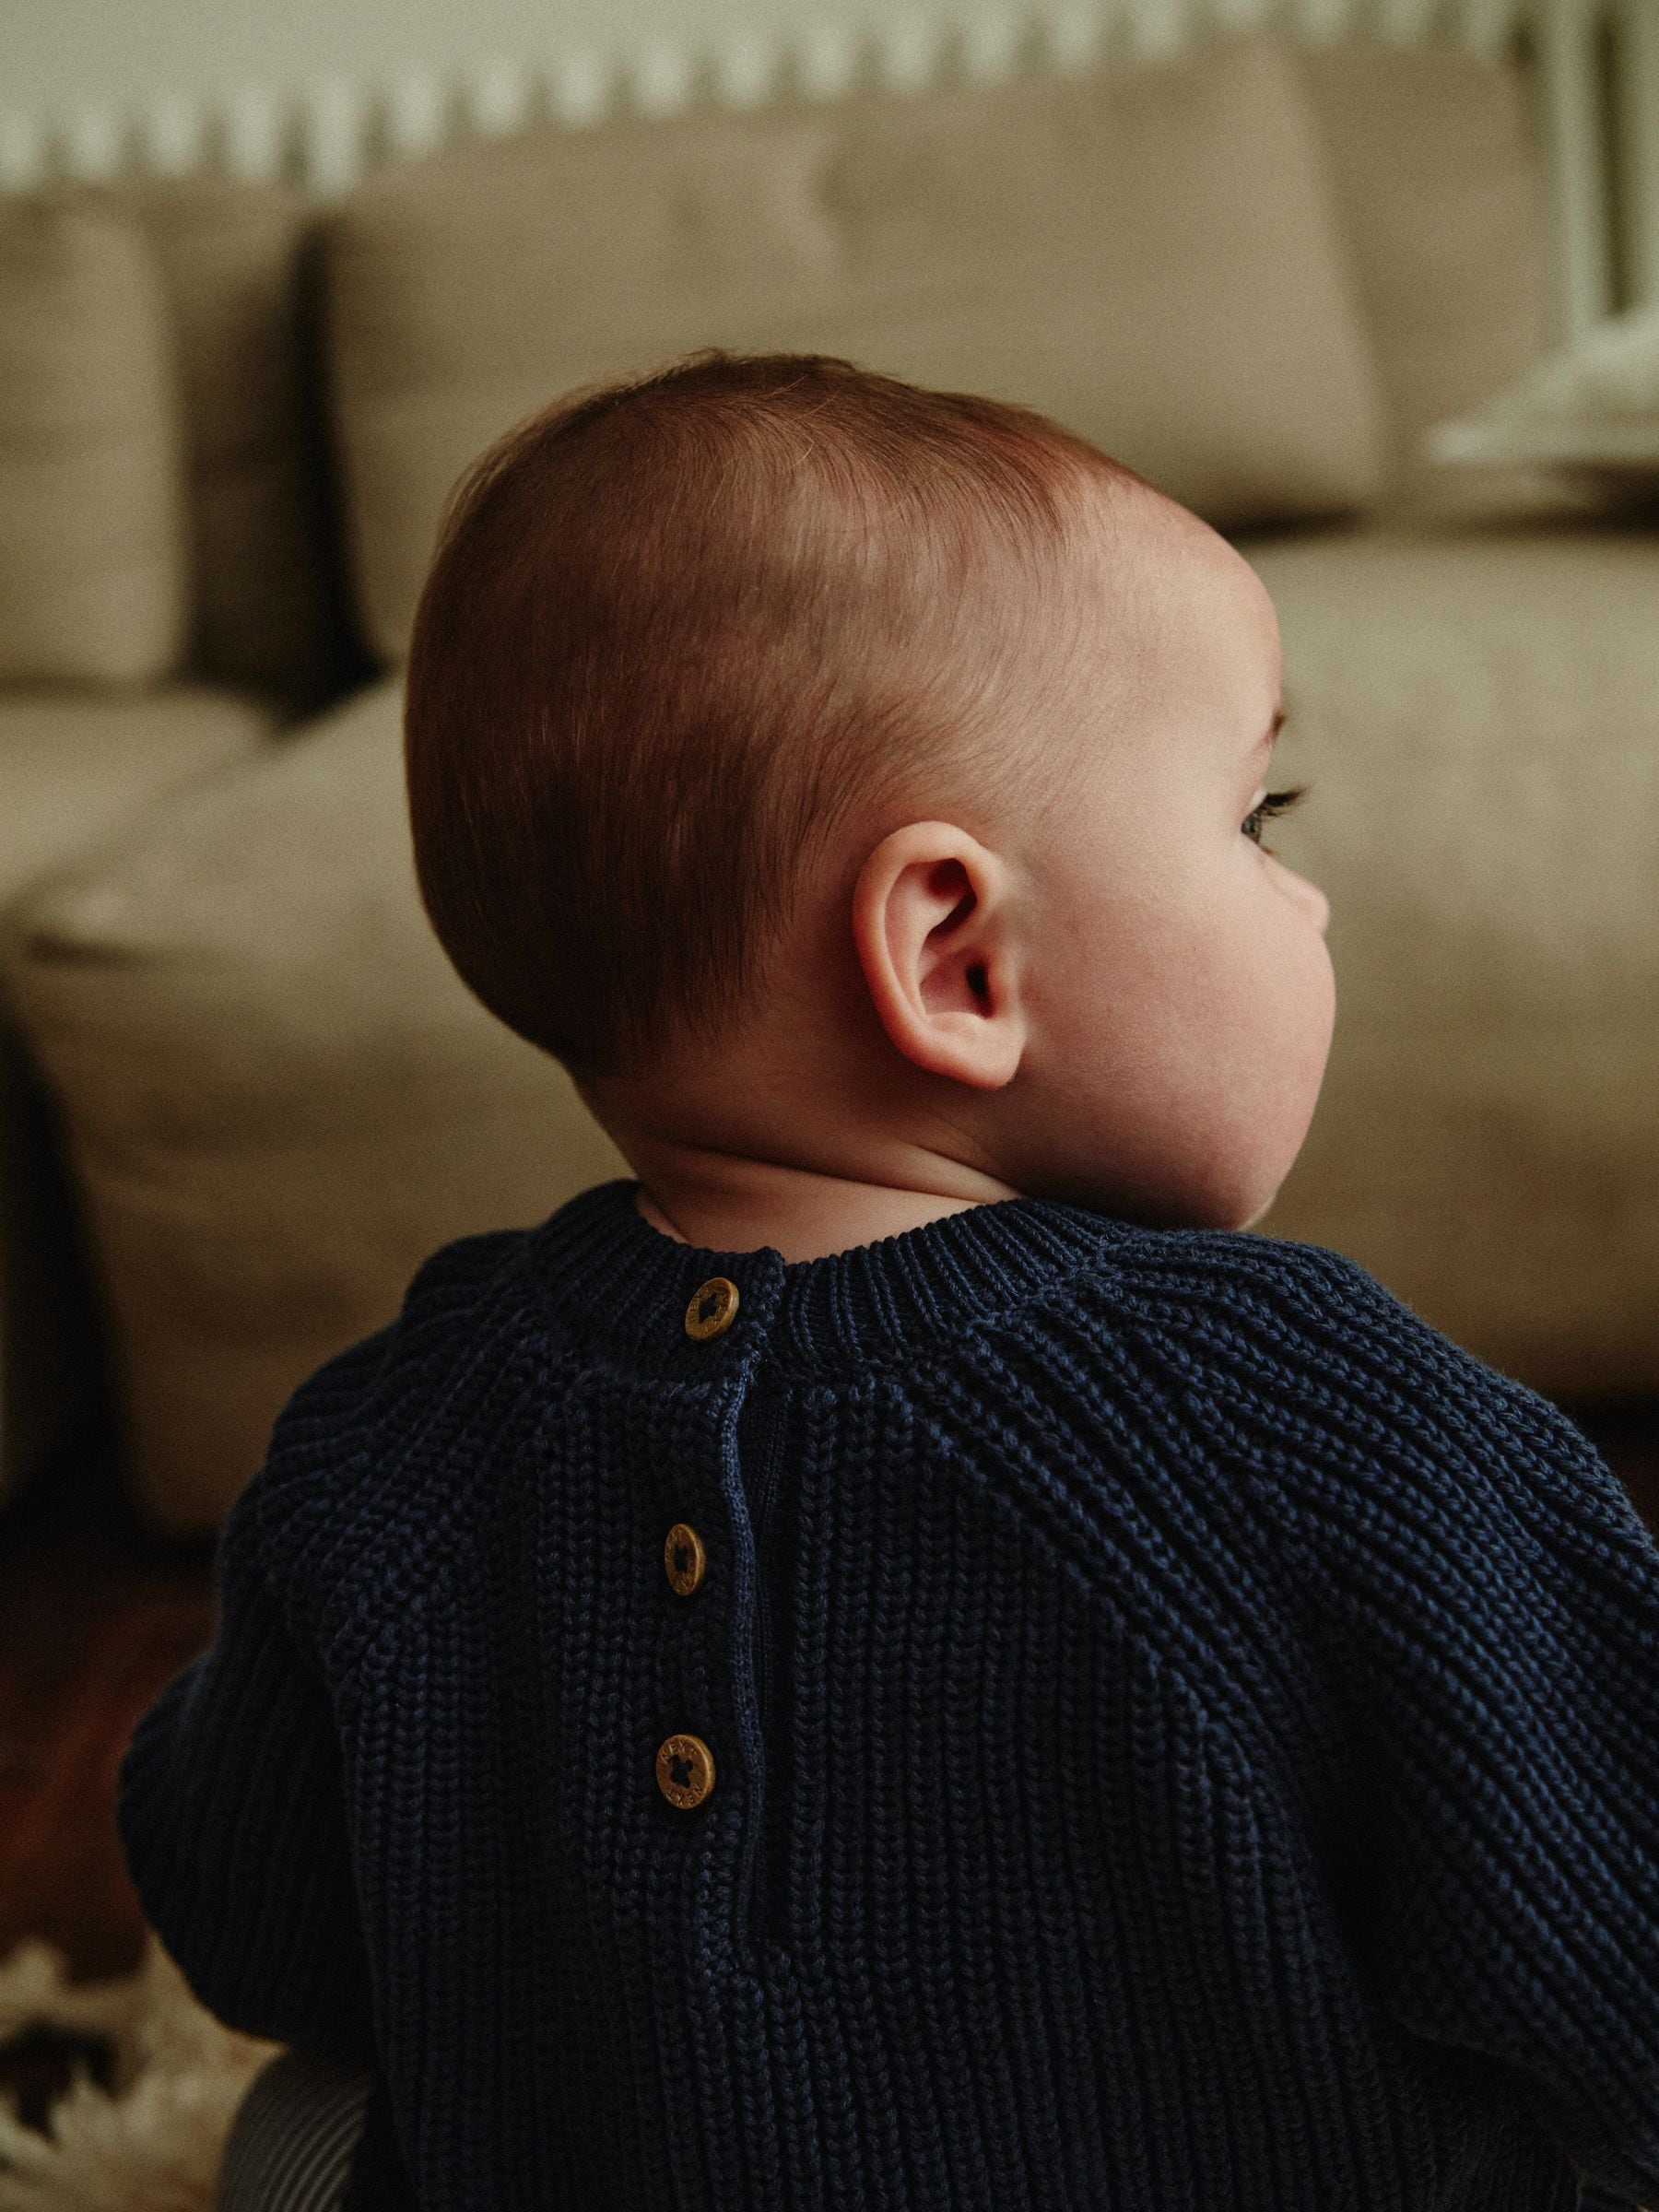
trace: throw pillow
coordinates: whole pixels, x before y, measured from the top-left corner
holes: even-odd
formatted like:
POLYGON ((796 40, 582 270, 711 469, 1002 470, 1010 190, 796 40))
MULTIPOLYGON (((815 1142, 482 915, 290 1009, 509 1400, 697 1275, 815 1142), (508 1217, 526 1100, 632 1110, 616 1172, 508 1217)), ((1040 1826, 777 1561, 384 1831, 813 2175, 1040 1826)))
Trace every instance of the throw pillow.
POLYGON ((1646 305, 1608 319, 1549 356, 1500 392, 1478 413, 1441 423, 1428 433, 1425 449, 1434 460, 1452 465, 1521 463, 1552 465, 1594 477, 1638 503, 1659 497, 1659 305, 1646 305))

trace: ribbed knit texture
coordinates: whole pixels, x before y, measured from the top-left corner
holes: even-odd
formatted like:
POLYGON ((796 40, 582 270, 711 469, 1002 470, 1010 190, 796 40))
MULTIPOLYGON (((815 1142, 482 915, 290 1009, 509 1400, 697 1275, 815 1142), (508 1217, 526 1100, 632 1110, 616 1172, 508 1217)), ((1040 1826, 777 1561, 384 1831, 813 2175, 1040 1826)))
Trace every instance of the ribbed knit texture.
POLYGON ((121 1768, 120 1833, 146 1911, 206 2005, 230 2025, 377 2072, 347 2204, 354 2212, 1571 2212, 1584 2186, 1659 2206, 1659 1554, 1618 1480, 1558 1409, 1456 1347, 1340 1255, 1251 1233, 1146 1229, 1050 1201, 1006 1200, 818 1261, 687 1248, 646 1225, 626 1181, 586 1192, 537 1228, 463 1239, 425 1264, 395 1324, 330 1361, 293 1395, 219 1539, 217 1636, 141 1718, 121 1768), (655 1783, 658 1744, 689 1730, 713 1752, 713 1791, 683 1811, 655 1783), (681 1325, 692 1291, 718 1273, 741 1288, 733 1326, 700 1344, 681 1325), (682 1519, 704 1540, 706 1579, 682 1597, 665 1574, 664 1536, 682 1519))

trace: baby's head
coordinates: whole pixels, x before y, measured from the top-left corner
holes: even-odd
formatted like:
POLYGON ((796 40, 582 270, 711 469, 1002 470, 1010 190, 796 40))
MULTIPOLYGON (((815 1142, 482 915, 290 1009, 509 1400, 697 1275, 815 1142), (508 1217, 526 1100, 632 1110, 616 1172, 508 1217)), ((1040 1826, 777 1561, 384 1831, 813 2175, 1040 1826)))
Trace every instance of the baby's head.
POLYGON ((983 398, 922 390, 831 359, 704 352, 656 376, 571 396, 508 435, 476 465, 453 499, 414 626, 405 725, 418 877, 430 920, 465 982, 509 1026, 560 1060, 641 1176, 668 1157, 738 1159, 964 1198, 1018 1190, 1159 1223, 1241 1227, 1264 1212, 1302 1144, 1324 1068, 1335 1006, 1323 894, 1262 849, 1263 777, 1280 710, 1280 642, 1268 594, 1225 538, 1123 465, 1040 415, 983 398))

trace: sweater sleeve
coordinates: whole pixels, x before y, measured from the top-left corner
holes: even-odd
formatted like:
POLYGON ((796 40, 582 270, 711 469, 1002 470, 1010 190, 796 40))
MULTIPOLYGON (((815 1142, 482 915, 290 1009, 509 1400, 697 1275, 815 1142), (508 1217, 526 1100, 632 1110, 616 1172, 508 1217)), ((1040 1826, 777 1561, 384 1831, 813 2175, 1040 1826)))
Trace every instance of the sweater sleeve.
POLYGON ((1547 1401, 1469 1357, 1390 1300, 1393 1337, 1342 1422, 1347 1464, 1315 1507, 1306 1552, 1363 1776, 1353 1866, 1375 1985, 1409 2032, 1488 2063, 1591 2183, 1620 2201, 1659 2207, 1659 1551, 1619 1480, 1573 1424, 1547 1401))
POLYGON ((126 1863, 147 1916, 201 2002, 228 2026, 352 2066, 371 2067, 376 2056, 368 1966, 356 1903, 344 1809, 338 1738, 324 1683, 289 1630, 258 1554, 254 1499, 243 1490, 221 1530, 217 1555, 216 1630, 209 1647, 169 1682, 138 1721, 120 1764, 117 1823, 126 1863))

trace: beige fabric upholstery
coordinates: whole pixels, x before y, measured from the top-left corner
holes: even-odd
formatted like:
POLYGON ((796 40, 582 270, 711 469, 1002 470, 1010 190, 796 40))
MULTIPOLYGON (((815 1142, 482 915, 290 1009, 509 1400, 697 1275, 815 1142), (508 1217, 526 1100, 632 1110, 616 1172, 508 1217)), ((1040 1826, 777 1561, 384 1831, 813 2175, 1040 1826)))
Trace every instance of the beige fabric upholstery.
POLYGON ((1300 76, 1275 36, 1217 39, 1175 60, 980 88, 537 132, 382 171, 344 204, 327 236, 334 379, 360 606, 379 649, 401 653, 443 499, 463 465, 510 422, 574 385, 654 368, 697 346, 827 350, 923 382, 1012 397, 1060 417, 1219 524, 1329 514, 1368 502, 1382 484, 1382 406, 1300 76))
POLYGON ((1500 488, 1437 470, 1419 452, 1420 434, 1432 424, 1477 405, 1520 374, 1548 341, 1545 211, 1526 85, 1516 65, 1465 53, 1441 41, 1415 44, 1345 40, 1299 45, 1296 54, 1319 122, 1335 201, 1390 407, 1392 502, 1400 510, 1433 511, 1532 494, 1539 481, 1531 471, 1516 471, 1500 488))
POLYGON ((142 233, 107 213, 25 202, 0 209, 0 683, 143 684, 166 675, 183 650, 188 582, 182 430, 173 377, 171 333, 157 260, 142 233))
POLYGON ((179 685, 131 698, 108 699, 65 691, 0 691, 0 905, 32 880, 94 847, 103 837, 132 823, 144 808, 259 750, 276 735, 273 712, 247 695, 204 686, 179 685))
POLYGON ((1271 782, 1311 782, 1310 797, 1267 841, 1330 895, 1338 1013, 1332 1058, 1310 1139, 1263 1229, 1341 1247, 1453 1336, 1537 1387, 1567 1393, 1659 1389, 1659 945, 1653 920, 1659 848, 1659 537, 1651 532, 1495 530, 1478 536, 1404 528, 1241 545, 1275 598, 1284 639, 1288 721, 1271 782))
MULTIPOLYGON (((260 750, 275 735, 271 715, 245 697, 197 687, 178 687, 128 699, 57 691, 0 693, 0 904, 141 818, 146 809, 260 750)), ((77 1238, 73 1202, 57 1158, 53 1115, 17 1038, 0 1023, 0 1501, 9 1495, 61 1439, 71 1418, 86 1410, 100 1358, 99 1331, 77 1238)))
POLYGON ((321 458, 312 429, 303 273, 304 239, 314 210, 300 194, 277 186, 204 175, 180 179, 132 179, 112 189, 150 236, 163 269, 176 330, 182 394, 189 429, 194 616, 191 665, 205 677, 256 686, 298 709, 315 707, 338 690, 350 655, 344 627, 344 595, 325 517, 321 458))
POLYGON ((270 1423, 288 1391, 332 1350, 392 1317, 407 1277, 436 1244, 472 1230, 535 1219, 620 1165, 557 1067, 483 1012, 451 971, 418 904, 403 797, 398 692, 385 686, 355 700, 245 771, 182 797, 142 835, 54 881, 5 916, 0 979, 65 1115, 71 1156, 98 1247, 131 1424, 131 1485, 141 1510, 170 1532, 209 1531, 260 1462, 270 1423))
POLYGON ((327 508, 306 269, 313 206, 291 189, 205 173, 171 179, 138 173, 107 185, 60 186, 15 205, 61 221, 66 212, 136 230, 159 277, 174 405, 182 408, 188 613, 185 661, 194 676, 251 686, 301 712, 339 692, 357 658, 327 508))

